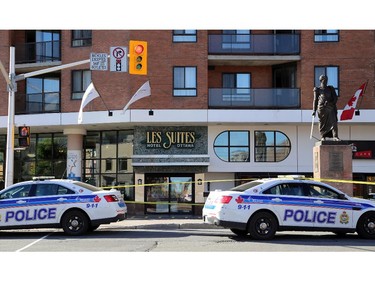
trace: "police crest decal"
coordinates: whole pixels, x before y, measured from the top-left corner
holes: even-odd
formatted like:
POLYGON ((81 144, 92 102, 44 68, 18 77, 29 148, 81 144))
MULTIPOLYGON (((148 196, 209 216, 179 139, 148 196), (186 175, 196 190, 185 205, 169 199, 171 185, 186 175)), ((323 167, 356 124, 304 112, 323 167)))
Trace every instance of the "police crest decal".
POLYGON ((349 222, 349 215, 345 212, 347 211, 343 211, 343 212, 340 216, 340 223, 343 224, 348 224, 349 222))

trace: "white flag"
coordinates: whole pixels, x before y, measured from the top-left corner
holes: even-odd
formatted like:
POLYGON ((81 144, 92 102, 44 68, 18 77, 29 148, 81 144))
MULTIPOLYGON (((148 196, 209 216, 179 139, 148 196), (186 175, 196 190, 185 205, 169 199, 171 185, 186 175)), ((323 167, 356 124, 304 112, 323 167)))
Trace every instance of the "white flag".
POLYGON ((95 88, 92 82, 91 82, 89 86, 87 88, 83 96, 79 112, 78 117, 78 123, 80 124, 82 123, 83 115, 83 108, 90 102, 94 99, 100 96, 96 89, 95 88))
POLYGON ((151 95, 151 91, 149 81, 147 81, 141 86, 129 101, 123 109, 122 114, 124 114, 127 109, 131 104, 140 99, 151 95))

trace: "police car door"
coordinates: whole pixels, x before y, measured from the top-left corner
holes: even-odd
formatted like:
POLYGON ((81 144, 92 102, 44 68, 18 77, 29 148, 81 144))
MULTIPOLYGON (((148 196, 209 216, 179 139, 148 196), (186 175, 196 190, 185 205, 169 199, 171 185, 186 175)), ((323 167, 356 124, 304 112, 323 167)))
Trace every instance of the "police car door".
POLYGON ((353 213, 351 201, 340 199, 339 193, 333 190, 321 185, 315 184, 311 184, 309 190, 310 195, 313 200, 312 208, 315 227, 332 228, 351 228, 356 226, 353 223, 353 213))
POLYGON ((31 197, 34 192, 34 188, 32 184, 27 184, 23 185, 18 185, 2 191, 0 195, 0 227, 15 226, 20 226, 25 225, 29 217, 28 205, 31 197))
POLYGON ((266 194, 270 194, 269 199, 270 204, 274 210, 277 214, 279 221, 280 226, 312 227, 314 224, 311 218, 311 199, 304 195, 304 186, 297 183, 288 182, 284 182, 286 183, 281 183, 262 193, 266 194))
POLYGON ((35 221, 34 224, 49 224, 58 223, 59 215, 68 205, 67 201, 69 201, 66 195, 69 194, 67 191, 74 193, 74 192, 66 188, 54 183, 44 182, 37 182, 35 189, 35 198, 30 199, 29 207, 32 211, 35 217, 35 221), (63 190, 65 192, 60 192, 63 190))

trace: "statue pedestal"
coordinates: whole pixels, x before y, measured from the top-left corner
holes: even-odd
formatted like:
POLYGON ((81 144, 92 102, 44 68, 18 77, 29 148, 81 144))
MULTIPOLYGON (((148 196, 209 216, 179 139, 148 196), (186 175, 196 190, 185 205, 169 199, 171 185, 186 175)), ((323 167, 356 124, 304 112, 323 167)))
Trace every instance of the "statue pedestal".
MULTIPOLYGON (((314 178, 320 179, 339 180, 347 180, 352 181, 352 149, 348 142, 342 141, 321 141, 316 143, 313 149, 313 160, 314 178)), ((328 184, 342 191, 351 196, 353 195, 353 184, 351 183, 333 182, 329 181, 328 184)))

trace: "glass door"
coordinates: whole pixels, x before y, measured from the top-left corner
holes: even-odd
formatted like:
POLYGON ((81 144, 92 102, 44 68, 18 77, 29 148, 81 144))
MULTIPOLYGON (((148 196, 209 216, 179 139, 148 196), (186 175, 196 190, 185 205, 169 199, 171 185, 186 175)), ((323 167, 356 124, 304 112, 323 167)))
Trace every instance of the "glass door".
POLYGON ((168 205, 169 201, 169 177, 155 176, 157 177, 150 177, 146 178, 145 194, 146 198, 145 197, 146 207, 146 213, 169 213, 169 207, 168 205))
POLYGON ((153 213, 158 214, 177 214, 181 213, 186 214, 192 213, 192 203, 194 202, 193 193, 194 195, 193 186, 193 175, 182 176, 154 175, 146 175, 145 182, 145 212, 149 214, 153 213))
POLYGON ((170 213, 190 213, 192 209, 192 185, 193 177, 170 177, 170 213))

